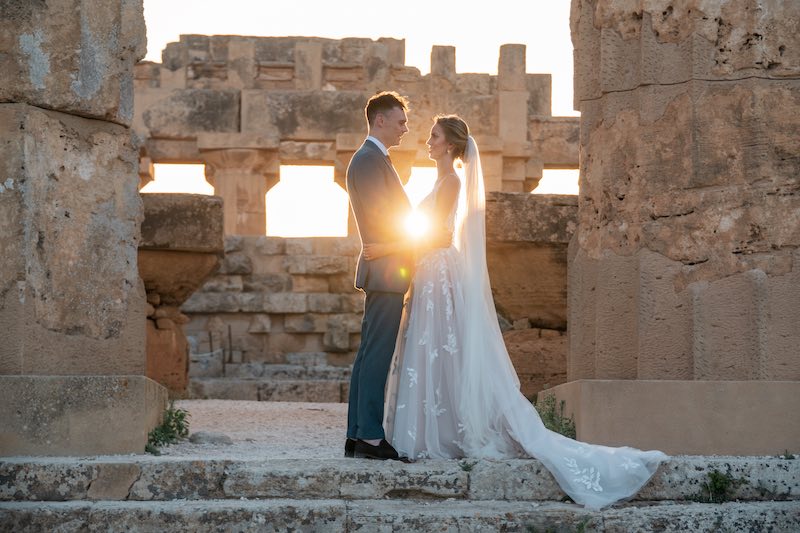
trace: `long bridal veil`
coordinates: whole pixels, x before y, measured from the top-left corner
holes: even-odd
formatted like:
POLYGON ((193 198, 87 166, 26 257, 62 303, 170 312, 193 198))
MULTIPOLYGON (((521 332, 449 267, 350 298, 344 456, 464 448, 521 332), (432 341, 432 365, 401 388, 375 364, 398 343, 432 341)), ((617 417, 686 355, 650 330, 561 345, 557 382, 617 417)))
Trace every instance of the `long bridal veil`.
POLYGON ((578 442, 546 429, 535 409, 519 390, 519 381, 505 346, 498 322, 490 287, 486 258, 485 229, 485 193, 479 151, 474 139, 469 137, 464 159, 465 179, 456 225, 456 245, 463 260, 463 291, 464 313, 462 359, 457 367, 458 399, 456 410, 460 444, 465 455, 471 457, 502 458, 528 455, 540 460, 553 475, 564 491, 578 503, 594 508, 599 508, 632 496, 646 483, 667 456, 660 451, 642 451, 627 447, 615 448, 578 442))

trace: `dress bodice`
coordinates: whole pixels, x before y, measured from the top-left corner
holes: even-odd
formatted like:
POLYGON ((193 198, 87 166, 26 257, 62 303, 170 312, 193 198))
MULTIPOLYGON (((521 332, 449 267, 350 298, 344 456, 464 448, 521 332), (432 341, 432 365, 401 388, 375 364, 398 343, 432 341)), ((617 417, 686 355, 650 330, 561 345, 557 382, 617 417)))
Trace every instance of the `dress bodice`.
MULTIPOLYGON (((433 214, 436 208, 436 197, 443 182, 438 179, 431 192, 419 203, 419 209, 430 216, 433 214)), ((453 202, 445 222, 445 228, 449 231, 454 231, 455 227, 455 222, 457 202, 453 202)))

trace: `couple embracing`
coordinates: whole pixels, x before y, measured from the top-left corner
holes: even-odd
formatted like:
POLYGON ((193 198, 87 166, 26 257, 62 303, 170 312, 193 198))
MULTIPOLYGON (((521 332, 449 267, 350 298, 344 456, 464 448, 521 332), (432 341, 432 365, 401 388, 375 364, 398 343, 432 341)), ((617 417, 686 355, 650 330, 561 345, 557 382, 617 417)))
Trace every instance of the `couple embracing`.
POLYGON ((485 197, 479 150, 464 120, 454 115, 436 116, 427 143, 430 158, 437 164, 437 179, 430 194, 419 204, 431 227, 429 238, 411 240, 403 228, 412 208, 388 156, 388 148, 398 145, 407 128, 408 100, 392 91, 374 95, 365 107, 369 135, 350 162, 347 172, 347 189, 362 244, 354 285, 366 293, 360 345, 351 376, 345 456, 358 458, 413 460, 429 458, 495 458, 534 457, 543 463, 574 502, 597 509, 634 495, 650 478, 667 456, 660 451, 642 451, 627 447, 615 448, 578 442, 546 429, 534 407, 522 394, 500 330, 491 293, 485 255, 485 197), (457 160, 463 163, 463 180, 455 171, 457 160))

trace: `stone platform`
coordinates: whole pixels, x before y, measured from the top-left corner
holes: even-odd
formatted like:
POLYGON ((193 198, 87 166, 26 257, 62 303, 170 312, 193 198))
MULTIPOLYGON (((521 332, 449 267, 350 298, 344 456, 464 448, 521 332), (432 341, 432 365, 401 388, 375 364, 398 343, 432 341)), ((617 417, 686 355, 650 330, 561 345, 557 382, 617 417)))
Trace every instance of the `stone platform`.
POLYGON ((600 511, 590 511, 569 502, 545 468, 537 460, 429 460, 409 464, 341 458, 346 404, 210 401, 177 402, 177 406, 189 410, 192 433, 215 431, 230 436, 231 444, 185 442, 163 449, 162 456, 136 455, 71 458, 11 457, 0 460, 0 531, 219 531, 429 531, 743 531, 797 531, 800 527, 800 460, 777 457, 719 457, 677 456, 661 466, 651 482, 631 501, 600 511), (698 496, 714 469, 736 480, 725 503, 703 503, 698 496))

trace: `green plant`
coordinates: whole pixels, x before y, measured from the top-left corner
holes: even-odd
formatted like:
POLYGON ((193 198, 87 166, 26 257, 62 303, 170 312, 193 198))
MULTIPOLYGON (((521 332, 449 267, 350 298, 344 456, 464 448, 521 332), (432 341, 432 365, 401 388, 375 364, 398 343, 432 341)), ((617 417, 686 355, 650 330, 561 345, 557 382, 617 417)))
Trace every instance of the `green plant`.
POLYGON ((165 411, 162 418, 162 423, 149 432, 148 437, 148 441, 145 447, 145 452, 160 456, 160 447, 177 442, 187 436, 189 432, 188 411, 174 407, 174 402, 170 402, 169 406, 165 411))
POLYGON ((565 401, 561 400, 557 408, 555 395, 548 394, 533 402, 546 428, 570 438, 576 438, 576 431, 574 418, 564 416, 565 406, 565 401))
POLYGON ((471 462, 465 459, 462 460, 458 462, 459 466, 462 470, 466 472, 470 472, 477 463, 477 461, 471 462))
POLYGON ((747 482, 743 479, 735 479, 728 473, 723 473, 715 469, 707 474, 707 480, 701 484, 701 490, 695 499, 704 503, 720 503, 731 500, 734 490, 738 486, 747 482))
POLYGON ((778 458, 788 460, 794 460, 796 459, 796 455, 792 454, 787 449, 782 455, 778 455, 778 458))

